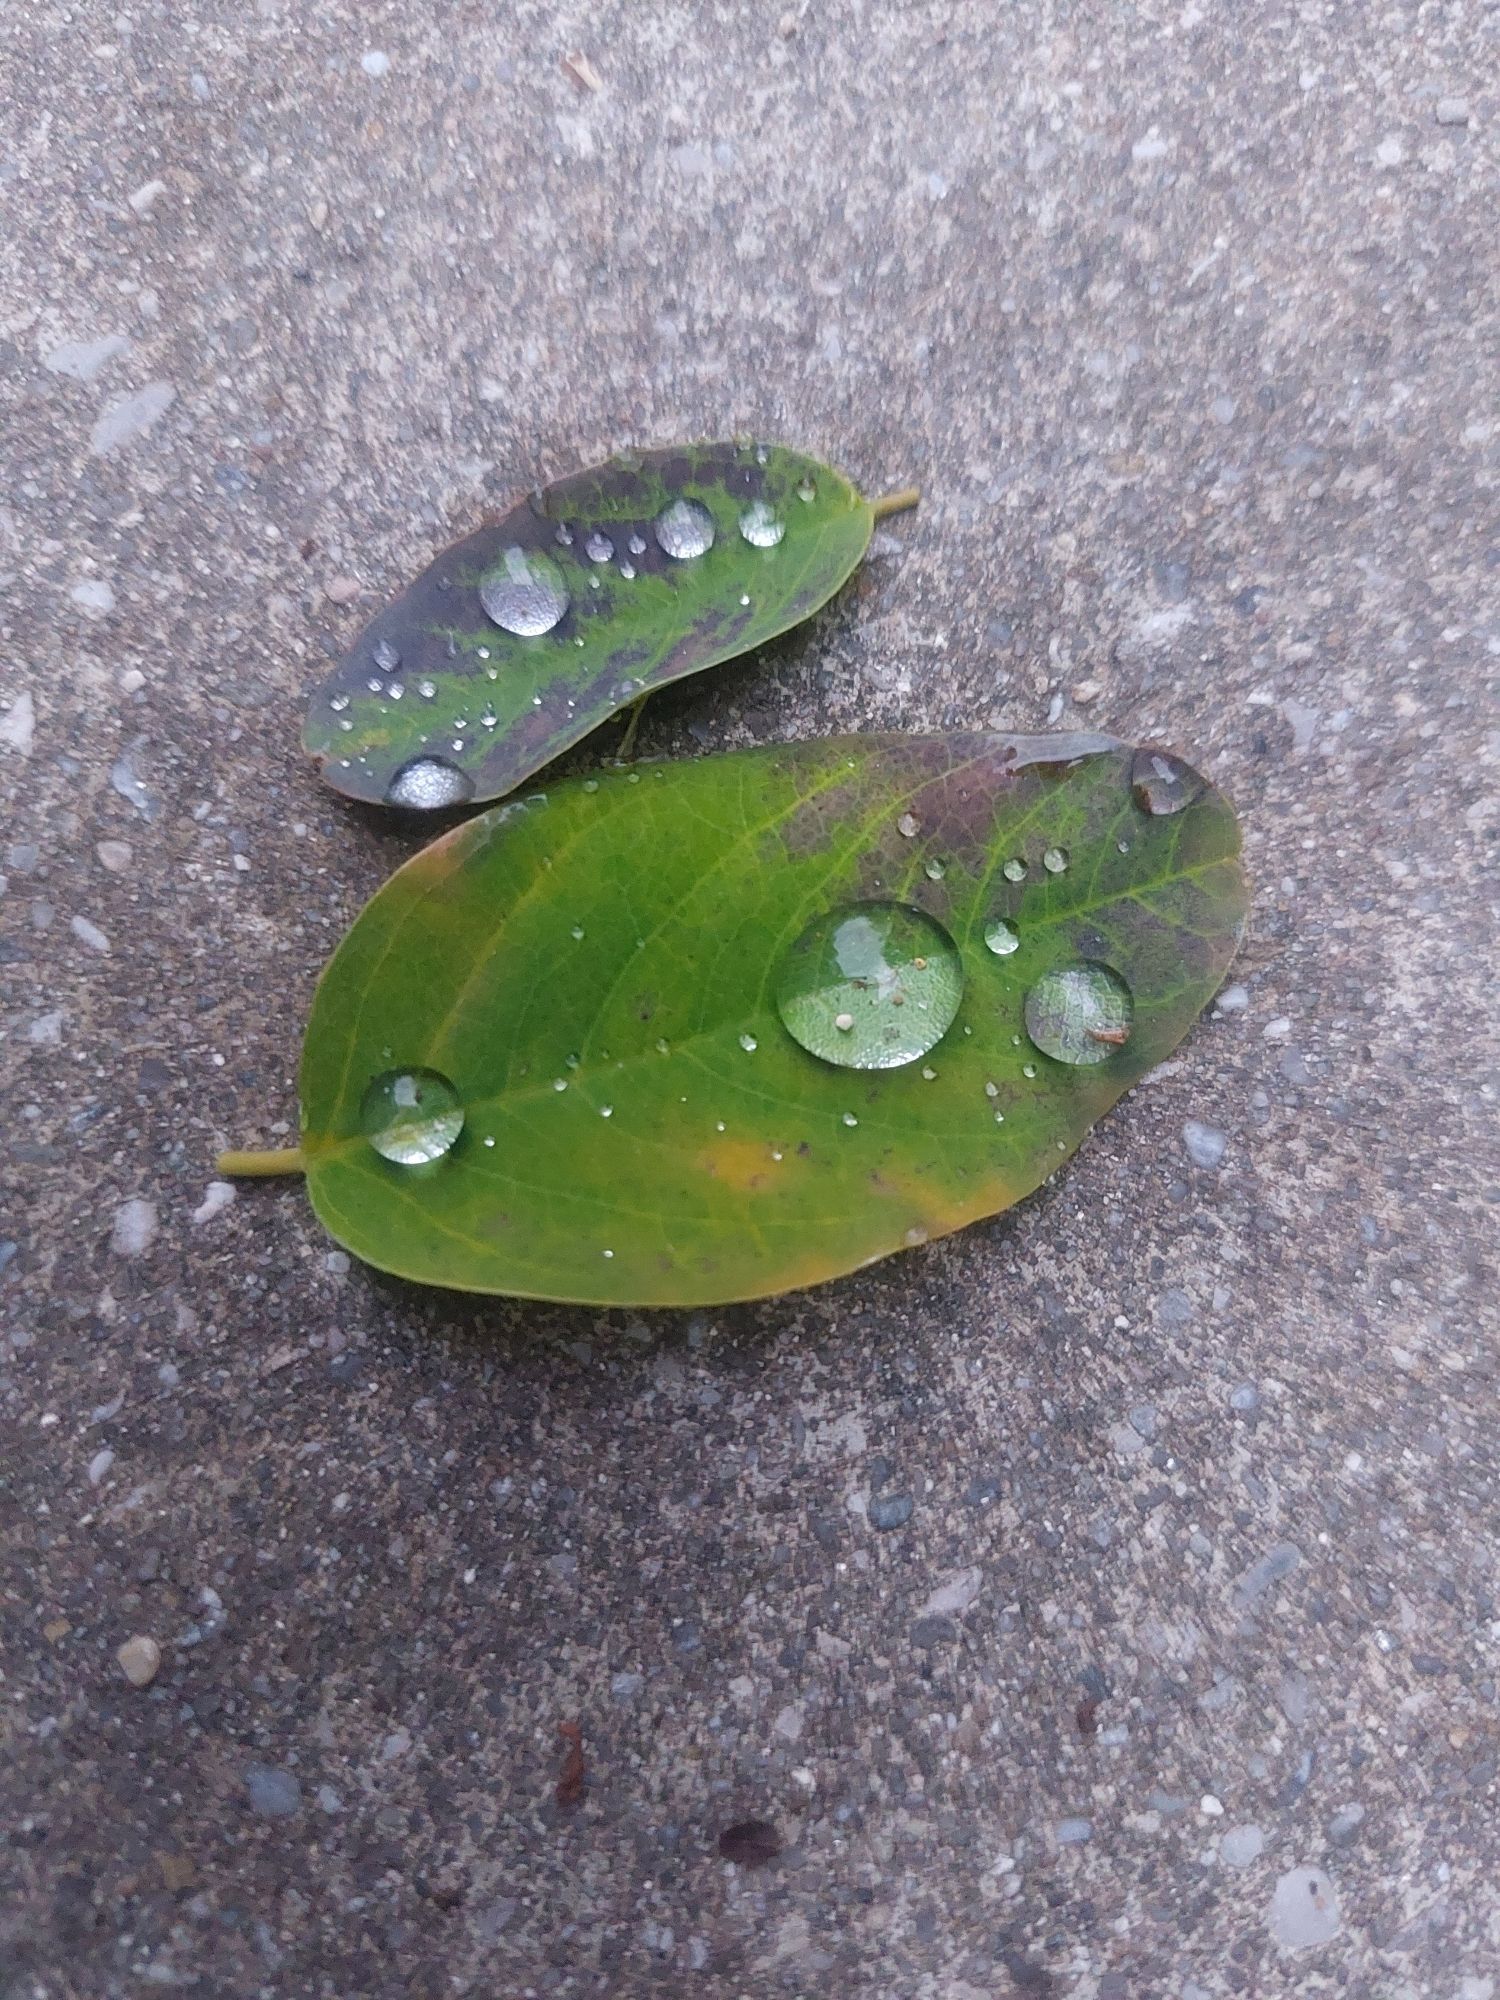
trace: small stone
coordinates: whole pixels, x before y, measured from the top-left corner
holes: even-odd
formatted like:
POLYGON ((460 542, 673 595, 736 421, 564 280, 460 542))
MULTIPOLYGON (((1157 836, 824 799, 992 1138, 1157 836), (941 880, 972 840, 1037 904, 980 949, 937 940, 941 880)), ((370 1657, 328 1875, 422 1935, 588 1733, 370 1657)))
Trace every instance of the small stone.
POLYGON ((56 1046, 62 1043, 64 1015, 62 1010, 54 1010, 34 1018, 27 1029, 27 1039, 31 1044, 43 1046, 56 1046))
POLYGON ((1158 1423, 1158 1413, 1155 1407, 1147 1402, 1133 1406, 1128 1413, 1128 1420, 1131 1426, 1141 1438, 1149 1440, 1155 1437, 1158 1423))
POLYGON ((772 1724, 772 1730, 775 1735, 787 1741, 795 1741, 800 1738, 804 1723, 804 1713, 800 1705, 788 1704, 779 1711, 772 1724))
POLYGON ((99 615, 106 615, 114 610, 116 605, 116 594, 107 581, 95 578, 84 578, 71 585, 68 593, 70 600, 81 608, 99 615))
POLYGON ((1244 1382, 1236 1386, 1230 1393, 1229 1400, 1231 1408, 1242 1413, 1252 1412, 1260 1405, 1260 1394, 1255 1384, 1244 1382))
POLYGON ((872 1526, 879 1531, 889 1531, 905 1525, 911 1518, 914 1503, 909 1495, 890 1495, 873 1499, 869 1504, 868 1517, 872 1526))
POLYGON ((1188 1119, 1182 1127, 1182 1140, 1186 1151, 1193 1164, 1205 1170, 1216 1169, 1221 1163, 1227 1149, 1227 1136, 1221 1129, 1196 1119, 1188 1119))
POLYGON ((115 1213, 109 1247, 116 1254, 130 1259, 143 1255, 154 1241, 158 1228, 158 1213, 154 1204, 142 1198, 132 1198, 123 1203, 115 1213))
POLYGON ((1400 165, 1405 160, 1405 149, 1399 137, 1393 134, 1387 134, 1375 148, 1375 159, 1380 166, 1390 168, 1400 165))
POLYGON ((1288 1949, 1303 1949, 1327 1943, 1338 1934, 1341 1924, 1338 1896, 1332 1880, 1318 1868, 1304 1865, 1292 1868, 1281 1876, 1275 1887, 1268 1917, 1270 1929, 1277 1942, 1288 1949))
POLYGON ((22 691, 12 702, 9 709, 0 714, 0 746, 14 750, 24 757, 29 757, 33 750, 35 727, 35 705, 30 691, 22 691))
POLYGON ((1247 1012, 1249 1005, 1249 991, 1243 984, 1234 984, 1224 988, 1218 995, 1216 1005, 1219 1012, 1229 1014, 1247 1012))
POLYGON ((1265 1846, 1264 1832, 1257 1824, 1243 1824, 1228 1829, 1221 1837, 1218 1850, 1220 1859, 1230 1866, 1237 1868, 1247 1868, 1259 1857, 1265 1846))
POLYGON ((563 69, 580 89, 596 94, 603 89, 602 78, 586 54, 580 51, 573 51, 564 56, 562 62, 563 69))
POLYGON ((1468 101, 1460 96, 1446 96, 1439 99, 1435 106, 1435 118, 1438 125, 1461 127, 1469 124, 1470 112, 1468 101))
POLYGON ((153 1638, 143 1635, 133 1635, 118 1648, 116 1658, 127 1680, 136 1688, 145 1688, 153 1682, 159 1671, 162 1659, 161 1648, 153 1638))
POLYGON ((1274 1545, 1264 1556, 1242 1573, 1235 1585, 1234 1598, 1237 1607, 1243 1609, 1254 1603, 1276 1584, 1287 1577, 1300 1566, 1302 1559, 1301 1549, 1288 1541, 1274 1545))
POLYGON ((917 1619, 911 1629, 912 1642, 918 1649, 927 1650, 957 1639, 957 1628, 951 1618, 943 1616, 925 1616, 917 1619))
POLYGON ((75 915, 70 922, 70 928, 74 936, 91 949, 103 955, 108 955, 111 950, 110 940, 102 930, 88 919, 80 915, 75 915))
POLYGON ((300 1783, 293 1773, 282 1768, 252 1765, 244 1773, 245 1787, 252 1809, 263 1816, 275 1818, 292 1817, 301 1810, 302 1794, 300 1783))
POLYGON ((1200 1811, 1204 1816, 1212 1818, 1223 1817, 1225 1809, 1222 1803, 1215 1795, 1205 1794, 1200 1801, 1200 1811))
POLYGON ((149 213, 161 195, 167 192, 167 183, 160 179, 152 179, 135 190, 127 197, 128 205, 137 216, 143 216, 149 213))
POLYGON ((1102 683, 1096 679, 1089 678, 1076 684, 1071 689, 1072 700, 1079 706, 1087 706, 1097 699, 1103 691, 1102 683))
POLYGON ((122 693, 128 696, 136 693, 146 685, 146 676, 140 669, 132 667, 120 670, 117 683, 122 693))
POLYGON ((361 68, 367 76, 376 79, 382 78, 388 74, 391 66, 389 56, 382 50, 368 50, 361 56, 361 68))
POLYGON ((348 575, 340 575, 331 579, 325 586, 325 594, 329 601, 335 604, 342 605, 355 601, 359 597, 361 587, 357 579, 348 575))
POLYGON ((1093 1831, 1092 1821, 1084 1817, 1069 1817, 1058 1822, 1054 1830, 1056 1840, 1060 1845, 1083 1844, 1091 1839, 1093 1831))
POLYGON ((231 1183, 219 1179, 208 1183, 203 1200, 192 1213, 191 1219, 194 1226, 201 1226, 210 1221, 235 1200, 237 1192, 231 1183))
POLYGON ((176 388, 166 381, 156 381, 111 403, 95 422, 90 435, 90 450, 96 456, 105 457, 146 434, 161 418, 176 399, 176 388))
POLYGON ((110 334, 91 341, 61 343, 43 356, 43 366, 50 371, 81 382, 91 382, 110 361, 128 350, 130 342, 126 335, 110 334))
POLYGON ((984 1576, 978 1565, 969 1565, 953 1573, 928 1596, 918 1609, 917 1617, 944 1617, 963 1613, 970 1609, 980 1596, 984 1576))
POLYGON ((96 843, 96 855, 102 866, 111 873, 122 874, 127 873, 133 861, 133 850, 129 842, 109 839, 96 843))
POLYGON ((1365 1808, 1355 1802, 1335 1813, 1328 1825, 1328 1837, 1335 1846, 1347 1846, 1352 1842, 1365 1816, 1365 1808))
POLYGON ((87 1477, 90 1485, 96 1487, 101 1484, 114 1464, 116 1455, 113 1449, 105 1448, 93 1455, 87 1469, 87 1477))

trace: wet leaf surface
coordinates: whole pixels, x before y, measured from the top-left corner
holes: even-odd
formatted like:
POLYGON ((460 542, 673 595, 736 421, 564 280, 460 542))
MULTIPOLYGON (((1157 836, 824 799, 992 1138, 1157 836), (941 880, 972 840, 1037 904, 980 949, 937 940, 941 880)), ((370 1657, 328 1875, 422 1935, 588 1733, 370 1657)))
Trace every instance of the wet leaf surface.
POLYGON ((1238 940, 1247 899, 1233 810, 1195 772, 1154 804, 1132 777, 1137 752, 1103 737, 861 736, 610 772, 483 814, 427 847, 379 891, 340 946, 317 991, 302 1061, 303 1154, 314 1207, 338 1241, 380 1268, 435 1284, 603 1304, 691 1305, 772 1294, 816 1283, 1005 1208, 1054 1171, 1111 1103, 1177 1043, 1221 982, 1238 940))
POLYGON ((744 653, 805 620, 833 595, 863 557, 873 528, 873 508, 841 474, 788 448, 726 442, 697 444, 630 455, 559 481, 450 548, 370 623, 309 705, 303 741, 329 783, 348 797, 426 813, 503 796, 641 694, 744 653))

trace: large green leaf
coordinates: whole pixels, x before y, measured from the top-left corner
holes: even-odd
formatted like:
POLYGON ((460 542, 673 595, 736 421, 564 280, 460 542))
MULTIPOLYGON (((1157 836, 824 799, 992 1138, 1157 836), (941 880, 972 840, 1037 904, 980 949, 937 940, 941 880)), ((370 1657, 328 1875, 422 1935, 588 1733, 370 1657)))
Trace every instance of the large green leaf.
POLYGON ((640 694, 758 647, 808 617, 840 588, 867 549, 876 512, 915 500, 909 491, 872 506, 833 468, 784 448, 723 441, 627 455, 555 483, 448 550, 371 623, 310 703, 303 740, 330 784, 349 797, 420 811, 501 797, 640 694))
POLYGON ((302 1062, 303 1156, 315 1209, 337 1239, 377 1267, 435 1284, 603 1304, 701 1305, 808 1286, 1006 1207, 1055 1170, 1105 1108, 1177 1043, 1224 977, 1247 909, 1237 825, 1228 803, 1178 759, 1093 736, 970 736, 861 736, 611 772, 484 813, 423 850, 374 897, 340 946, 317 989, 302 1062))

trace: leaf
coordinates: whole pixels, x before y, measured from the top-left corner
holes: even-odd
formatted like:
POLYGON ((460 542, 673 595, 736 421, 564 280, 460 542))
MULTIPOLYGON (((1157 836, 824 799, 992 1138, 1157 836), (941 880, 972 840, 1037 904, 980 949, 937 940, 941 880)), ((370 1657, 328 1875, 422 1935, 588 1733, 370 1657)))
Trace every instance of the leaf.
POLYGON ((1174 1047, 1221 982, 1239 938, 1247 899, 1232 808, 1180 759, 1095 736, 973 736, 860 736, 610 772, 480 815, 424 849, 373 898, 337 951, 317 989, 302 1062, 303 1158, 314 1208, 338 1241, 381 1269, 435 1284, 607 1305, 699 1305, 772 1294, 822 1281, 1005 1208, 1054 1172, 1108 1105, 1174 1047), (832 1061, 807 1052, 802 1038, 835 1037, 832 1061))
POLYGON ((341 665, 311 699, 303 743, 333 787, 351 798, 421 810, 501 797, 641 694, 756 648, 807 618, 838 590, 866 552, 876 515, 914 502, 908 491, 871 506, 838 471, 787 448, 728 442, 698 444, 625 456, 557 482, 447 550, 363 632, 341 665))

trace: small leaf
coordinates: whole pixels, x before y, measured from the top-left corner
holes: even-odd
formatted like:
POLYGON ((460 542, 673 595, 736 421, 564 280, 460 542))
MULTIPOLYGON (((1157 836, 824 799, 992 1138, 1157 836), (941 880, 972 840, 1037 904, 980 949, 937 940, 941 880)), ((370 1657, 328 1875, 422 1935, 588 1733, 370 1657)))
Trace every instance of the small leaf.
POLYGON ((875 515, 915 501, 909 491, 872 506, 834 469, 786 448, 727 442, 698 444, 630 455, 559 481, 447 550, 368 627, 310 703, 303 740, 327 780, 346 797, 428 811, 500 797, 642 694, 760 646, 810 616, 841 587, 867 549, 875 515))
POLYGON ((379 891, 340 946, 317 990, 302 1063, 303 1157, 315 1210, 340 1242, 380 1268, 434 1284, 602 1304, 696 1305, 765 1295, 813 1284, 1007 1207, 1052 1173, 1117 1096, 1169 1053, 1219 985, 1236 947, 1247 904, 1231 807, 1182 761, 1094 736, 862 736, 612 772, 489 811, 428 846, 379 891))

